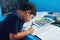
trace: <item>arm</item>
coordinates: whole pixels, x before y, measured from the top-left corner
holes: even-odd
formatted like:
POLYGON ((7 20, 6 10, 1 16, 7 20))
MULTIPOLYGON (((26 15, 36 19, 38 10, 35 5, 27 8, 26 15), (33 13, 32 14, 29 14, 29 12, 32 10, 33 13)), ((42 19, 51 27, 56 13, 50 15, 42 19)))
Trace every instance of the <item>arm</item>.
POLYGON ((20 32, 16 34, 11 33, 9 34, 10 36, 10 40, 15 40, 20 39, 24 37, 29 34, 33 33, 34 29, 32 28, 29 29, 25 31, 21 32, 20 32))

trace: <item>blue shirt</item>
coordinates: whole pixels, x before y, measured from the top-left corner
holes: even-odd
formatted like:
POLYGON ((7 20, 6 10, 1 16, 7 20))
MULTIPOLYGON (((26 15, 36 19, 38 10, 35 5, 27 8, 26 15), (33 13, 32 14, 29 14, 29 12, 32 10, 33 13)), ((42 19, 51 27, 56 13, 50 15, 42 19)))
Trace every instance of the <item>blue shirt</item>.
POLYGON ((10 40, 9 37, 9 33, 18 34, 16 33, 20 32, 21 28, 22 30, 23 23, 22 19, 18 16, 16 11, 13 11, 12 13, 8 15, 6 19, 3 21, 2 26, 3 27, 1 32, 0 33, 0 40, 10 40))

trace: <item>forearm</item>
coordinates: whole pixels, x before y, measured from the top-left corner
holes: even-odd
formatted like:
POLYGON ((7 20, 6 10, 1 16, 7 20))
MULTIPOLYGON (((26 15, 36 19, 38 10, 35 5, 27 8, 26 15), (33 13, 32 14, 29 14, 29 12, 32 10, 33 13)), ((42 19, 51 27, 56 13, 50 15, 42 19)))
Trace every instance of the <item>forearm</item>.
POLYGON ((25 31, 17 33, 16 38, 19 39, 24 37, 29 34, 30 34, 29 31, 25 31))
POLYGON ((29 34, 30 34, 29 31, 25 30, 27 31, 19 32, 11 37, 10 38, 11 40, 15 40, 20 39, 24 37, 29 34))
POLYGON ((20 39, 24 37, 29 34, 33 33, 34 31, 34 29, 33 28, 29 28, 28 30, 22 32, 18 32, 17 34, 10 33, 9 36, 10 34, 10 40, 15 40, 20 39))

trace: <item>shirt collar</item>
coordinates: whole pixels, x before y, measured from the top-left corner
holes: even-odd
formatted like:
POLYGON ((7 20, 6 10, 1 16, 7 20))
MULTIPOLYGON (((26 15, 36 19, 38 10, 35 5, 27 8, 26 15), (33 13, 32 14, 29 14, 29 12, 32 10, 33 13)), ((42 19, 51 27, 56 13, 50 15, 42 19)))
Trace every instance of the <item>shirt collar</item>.
POLYGON ((16 10, 13 10, 12 13, 15 17, 16 16, 20 19, 22 18, 17 14, 16 10))

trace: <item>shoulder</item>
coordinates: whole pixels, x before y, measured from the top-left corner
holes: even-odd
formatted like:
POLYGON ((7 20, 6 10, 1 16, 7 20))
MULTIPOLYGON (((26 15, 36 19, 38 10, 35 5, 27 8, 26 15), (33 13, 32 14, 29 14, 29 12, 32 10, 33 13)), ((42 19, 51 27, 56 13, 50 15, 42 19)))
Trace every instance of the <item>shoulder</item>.
POLYGON ((3 22, 7 23, 8 22, 16 22, 18 20, 17 17, 11 14, 7 15, 7 16, 4 20, 3 22))

